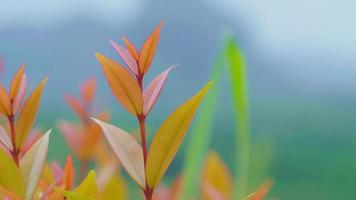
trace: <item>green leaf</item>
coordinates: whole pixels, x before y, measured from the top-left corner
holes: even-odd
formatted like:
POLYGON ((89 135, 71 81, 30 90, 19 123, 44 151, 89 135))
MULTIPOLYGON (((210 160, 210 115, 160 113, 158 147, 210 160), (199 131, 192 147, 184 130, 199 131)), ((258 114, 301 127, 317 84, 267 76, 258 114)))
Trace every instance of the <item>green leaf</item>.
POLYGON ((200 108, 197 114, 196 121, 193 125, 189 140, 188 140, 183 167, 182 178, 182 188, 180 194, 180 199, 198 199, 200 176, 196 176, 201 173, 203 163, 206 156, 213 133, 213 129, 215 117, 215 113, 217 109, 217 104, 219 92, 218 84, 219 84, 224 67, 225 63, 225 55, 223 51, 221 51, 217 58, 213 67, 213 70, 210 78, 216 86, 211 88, 200 108))
POLYGON ((227 46, 226 51, 226 55, 229 62, 230 79, 231 83, 232 92, 234 107, 235 118, 236 132, 236 169, 237 175, 235 181, 235 187, 240 189, 236 191, 235 198, 240 199, 247 195, 247 189, 249 177, 248 176, 249 172, 249 168, 250 140, 250 134, 249 111, 247 90, 246 71, 246 67, 244 57, 241 51, 235 42, 233 38, 231 38, 227 46))

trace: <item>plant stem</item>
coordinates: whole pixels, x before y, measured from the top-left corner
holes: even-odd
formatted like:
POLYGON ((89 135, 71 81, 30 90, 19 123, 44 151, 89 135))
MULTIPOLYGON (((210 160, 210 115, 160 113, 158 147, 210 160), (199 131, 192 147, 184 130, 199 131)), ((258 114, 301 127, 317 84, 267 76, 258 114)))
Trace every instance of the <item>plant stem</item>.
MULTIPOLYGON (((145 173, 146 171, 147 152, 147 143, 146 124, 146 117, 144 114, 140 114, 138 115, 137 116, 138 122, 140 127, 140 131, 142 147, 143 151, 144 167, 145 173)), ((143 192, 144 192, 145 198, 147 200, 151 200, 152 198, 153 193, 153 189, 149 187, 146 179, 146 186, 143 192)), ((143 91, 143 74, 139 73, 137 76, 137 81, 142 95, 143 91)))
POLYGON ((18 149, 17 151, 16 142, 16 138, 15 121, 15 117, 13 111, 13 100, 11 100, 11 108, 10 115, 8 117, 9 124, 10 126, 11 140, 13 148, 10 152, 13 158, 13 159, 17 165, 18 167, 19 165, 19 155, 20 151, 18 149))

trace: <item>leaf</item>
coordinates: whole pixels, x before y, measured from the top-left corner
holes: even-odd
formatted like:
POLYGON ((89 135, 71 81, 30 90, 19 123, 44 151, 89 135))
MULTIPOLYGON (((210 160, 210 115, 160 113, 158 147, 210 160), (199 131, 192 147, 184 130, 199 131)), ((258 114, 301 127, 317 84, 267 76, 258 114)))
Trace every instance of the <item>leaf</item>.
MULTIPOLYGON (((205 161, 202 177, 203 186, 207 185, 213 188, 213 189, 209 191, 215 191, 223 197, 222 199, 232 199, 232 192, 233 187, 232 183, 231 174, 228 168, 227 167, 216 152, 210 152, 207 157, 206 162, 205 161)), ((204 196, 212 196, 207 193, 205 193, 204 196)), ((203 199, 212 199, 207 197, 203 199)))
POLYGON ((15 193, 4 188, 0 186, 0 199, 9 200, 22 200, 22 198, 15 193))
POLYGON ((108 82, 112 92, 117 99, 130 113, 134 115, 138 115, 142 114, 142 110, 143 104, 141 91, 138 84, 135 79, 127 70, 119 64, 112 60, 98 53, 97 52, 96 56, 102 66, 102 68, 108 82))
POLYGON ((148 155, 146 166, 146 175, 147 183, 150 188, 154 188, 158 185, 176 154, 182 142, 192 120, 198 107, 211 86, 213 82, 210 82, 193 97, 187 101, 183 104, 166 119, 156 133, 151 144, 148 155))
POLYGON ((86 195, 80 194, 81 193, 67 191, 59 188, 55 188, 57 189, 55 190, 59 192, 68 199, 71 200, 95 200, 97 199, 86 195))
POLYGON ((115 154, 120 161, 122 165, 127 172, 133 179, 141 188, 145 188, 145 181, 144 164, 142 147, 140 146, 134 138, 125 131, 119 128, 94 118, 92 118, 102 129, 104 134, 112 149, 115 154))
POLYGON ((113 47, 123 60, 127 65, 133 74, 134 73, 136 76, 138 73, 138 69, 137 62, 132 56, 130 52, 124 48, 114 42, 110 40, 109 41, 113 47))
POLYGON ((0 169, 0 186, 1 186, 10 191, 15 193, 21 197, 24 197, 25 189, 25 187, 22 179, 20 170, 16 164, 4 151, 0 150, 0 158, 1 162, 0 169))
POLYGON ((88 104, 92 102, 95 97, 96 93, 97 87, 96 79, 94 78, 90 78, 86 80, 85 81, 81 87, 80 89, 82 98, 83 98, 84 102, 88 104))
POLYGON ((247 195, 248 186, 250 178, 249 176, 250 166, 250 132, 249 111, 247 89, 246 70, 246 66, 244 57, 241 51, 235 42, 231 37, 226 49, 226 54, 229 66, 230 73, 231 91, 233 99, 234 110, 235 116, 236 136, 236 171, 238 172, 235 181, 236 187, 240 189, 235 191, 235 199, 241 199, 247 195))
POLYGON ((185 153, 182 172, 182 189, 179 195, 181 199, 198 199, 199 190, 201 178, 200 176, 205 158, 208 151, 212 136, 215 122, 219 95, 219 87, 217 87, 222 77, 222 73, 225 65, 225 51, 221 51, 215 60, 210 79, 214 82, 215 87, 211 88, 200 108, 197 114, 195 122, 192 126, 190 136, 187 140, 187 145, 185 153))
POLYGON ((96 182, 96 175, 94 170, 91 170, 86 177, 82 182, 75 190, 74 192, 91 197, 96 199, 98 196, 98 188, 96 182))
POLYGON ((16 126, 16 131, 17 135, 16 140, 16 147, 20 148, 24 142, 34 123, 36 119, 37 114, 43 89, 48 79, 49 78, 45 78, 37 87, 28 98, 20 111, 17 121, 16 126))
POLYGON ((127 196, 127 188, 123 178, 117 173, 115 173, 108 181, 103 187, 100 197, 101 200, 113 200, 111 199, 119 200, 123 200, 128 199, 127 196))
POLYGON ((20 85, 17 92, 16 96, 13 101, 14 101, 13 106, 13 113, 17 113, 17 112, 20 108, 23 102, 23 100, 26 94, 27 84, 27 79, 25 74, 24 74, 21 81, 20 85))
POLYGON ((175 66, 172 66, 157 76, 145 89, 143 93, 143 101, 144 103, 143 114, 146 115, 148 114, 157 100, 161 92, 168 74, 174 67, 175 66))
POLYGON ((64 97, 65 100, 70 107, 75 113, 76 115, 77 113, 78 117, 82 119, 86 117, 86 111, 85 109, 81 104, 77 98, 71 95, 67 94, 64 97))
POLYGON ((4 128, 0 126, 0 141, 8 150, 12 150, 13 148, 11 140, 9 137, 9 136, 5 130, 3 129, 4 128))
POLYGON ((34 144, 32 146, 25 154, 20 161, 19 166, 20 166, 20 170, 25 183, 26 188, 25 199, 27 200, 31 200, 36 189, 41 175, 42 170, 46 160, 48 149, 49 139, 50 133, 51 135, 51 130, 50 130, 44 135, 34 144))
POLYGON ((63 172, 62 187, 63 185, 66 190, 71 190, 73 186, 75 177, 75 170, 72 158, 71 156, 68 156, 66 160, 65 166, 64 167, 63 172))
POLYGON ((266 196, 272 186, 272 181, 268 180, 266 181, 261 185, 263 186, 260 186, 256 192, 252 194, 252 196, 248 199, 251 200, 261 200, 265 199, 266 196))
POLYGON ((22 81, 24 73, 24 65, 21 65, 17 72, 13 78, 11 82, 10 89, 10 99, 14 100, 16 97, 22 81))
POLYGON ((4 114, 5 115, 9 116, 11 111, 10 112, 11 106, 11 105, 9 97, 7 92, 3 85, 0 85, 0 113, 4 114))
POLYGON ((163 22, 161 22, 155 29, 151 34, 146 40, 141 49, 141 51, 139 57, 139 64, 140 72, 143 74, 145 74, 149 69, 156 51, 159 39, 161 29, 163 25, 163 22))
POLYGON ((121 38, 124 42, 128 50, 131 54, 133 58, 137 61, 139 60, 139 56, 138 52, 136 48, 126 37, 122 36, 121 38))

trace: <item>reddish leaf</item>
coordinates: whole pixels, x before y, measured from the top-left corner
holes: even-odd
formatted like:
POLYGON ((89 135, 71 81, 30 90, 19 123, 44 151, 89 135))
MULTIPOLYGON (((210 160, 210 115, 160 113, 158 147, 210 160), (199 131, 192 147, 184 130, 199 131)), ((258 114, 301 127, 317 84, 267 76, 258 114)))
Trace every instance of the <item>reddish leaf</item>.
POLYGON ((75 174, 75 170, 72 158, 71 156, 68 156, 64 167, 63 174, 62 184, 66 190, 71 190, 73 186, 74 182, 75 174))
POLYGON ((96 93, 97 87, 96 79, 94 78, 88 78, 81 87, 80 89, 83 100, 88 104, 92 102, 95 97, 96 93))
POLYGON ((77 98, 71 95, 67 94, 64 97, 65 100, 70 107, 75 113, 76 115, 77 113, 78 117, 82 119, 86 117, 86 112, 85 110, 77 98))

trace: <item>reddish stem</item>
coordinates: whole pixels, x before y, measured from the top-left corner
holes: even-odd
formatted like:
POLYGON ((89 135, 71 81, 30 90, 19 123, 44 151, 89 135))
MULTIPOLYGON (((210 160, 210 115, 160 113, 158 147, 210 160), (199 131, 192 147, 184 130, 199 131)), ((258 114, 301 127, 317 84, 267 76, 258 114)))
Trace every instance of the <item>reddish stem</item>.
MULTIPOLYGON (((143 150, 144 166, 145 171, 146 173, 146 168, 147 156, 148 152, 147 151, 147 143, 146 124, 146 116, 143 114, 138 114, 137 117, 140 128, 141 141, 143 150)), ((147 200, 151 200, 152 198, 153 193, 153 189, 149 187, 146 179, 146 186, 144 190, 145 199, 147 200)), ((136 76, 138 84, 142 94, 143 92, 143 75, 144 74, 140 73, 136 76)))
POLYGON ((18 166, 19 166, 19 157, 20 151, 17 149, 16 144, 16 138, 15 121, 15 117, 13 111, 13 100, 11 100, 11 108, 10 115, 8 117, 9 122, 10 126, 11 140, 13 148, 10 152, 13 158, 13 159, 18 166))

